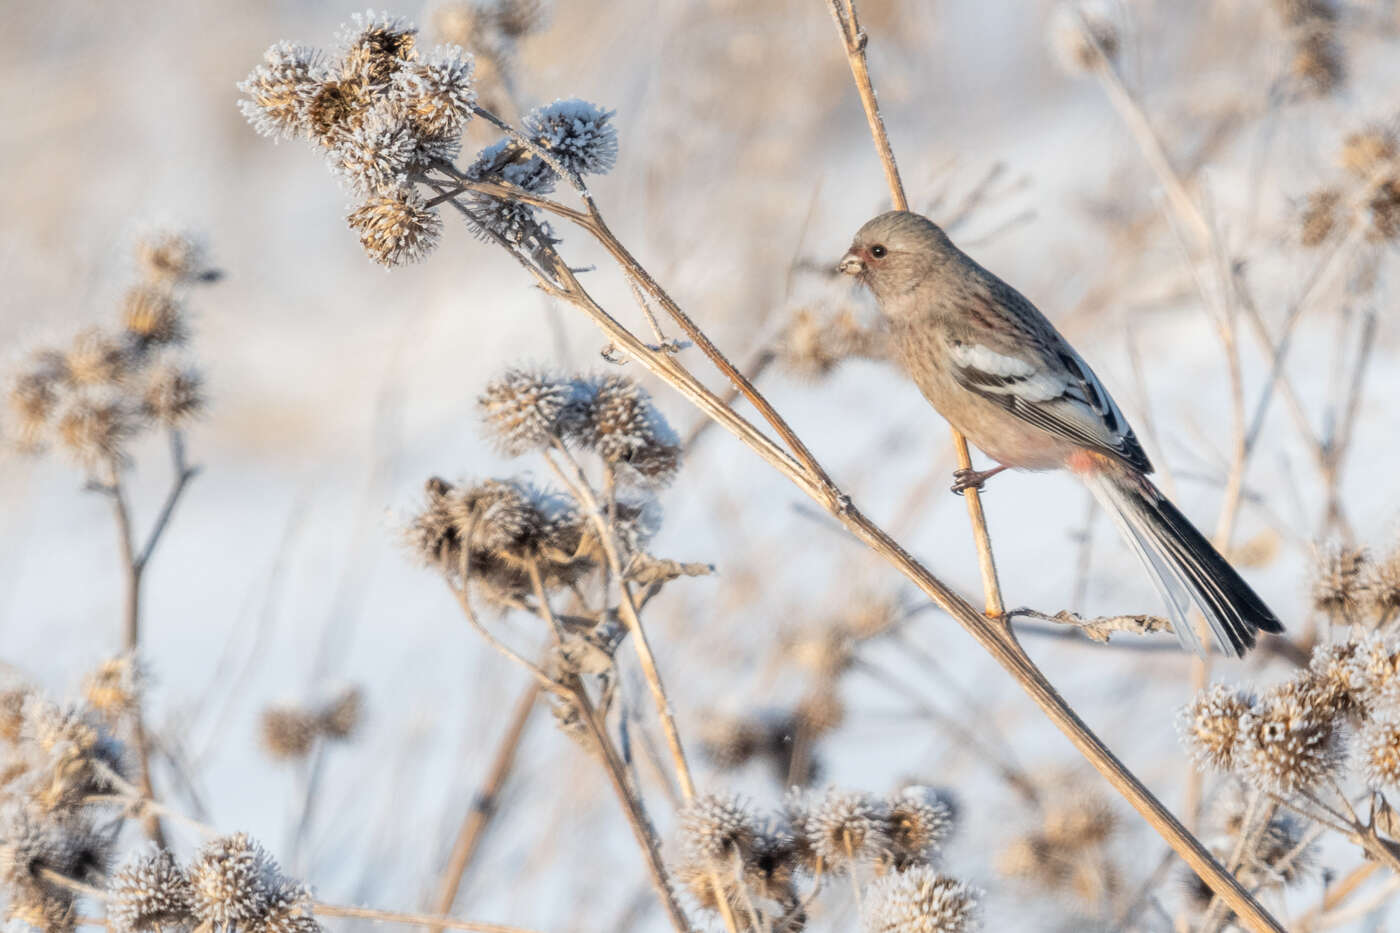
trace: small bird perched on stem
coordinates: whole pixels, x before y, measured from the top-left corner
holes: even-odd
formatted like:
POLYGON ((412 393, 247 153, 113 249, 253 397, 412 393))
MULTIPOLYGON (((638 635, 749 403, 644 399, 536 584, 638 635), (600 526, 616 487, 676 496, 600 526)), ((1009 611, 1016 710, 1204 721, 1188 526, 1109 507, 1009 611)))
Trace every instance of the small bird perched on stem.
POLYGON ((958 470, 953 491, 976 487, 1004 469, 1069 469, 1083 479, 1141 559, 1168 606, 1179 640, 1199 652, 1203 649, 1186 615, 1193 601, 1207 620, 1222 651, 1238 657, 1255 644, 1257 631, 1279 633, 1283 629, 1271 611, 1200 532, 1147 478, 1153 468, 1124 416, 1093 371, 1029 300, 963 253, 936 224, 916 213, 894 210, 870 220, 858 232, 838 268, 869 286, 890 326, 895 349, 904 368, 933 406, 964 436, 1000 465, 986 471, 958 470))

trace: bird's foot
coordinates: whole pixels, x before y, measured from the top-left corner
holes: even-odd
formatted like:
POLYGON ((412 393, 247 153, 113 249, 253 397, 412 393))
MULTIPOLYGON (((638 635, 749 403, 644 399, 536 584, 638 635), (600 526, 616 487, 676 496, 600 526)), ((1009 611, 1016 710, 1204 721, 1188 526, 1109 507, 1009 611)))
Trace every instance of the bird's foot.
POLYGON ((1009 468, 1003 464, 992 469, 981 471, 969 469, 959 469, 954 471, 954 482, 951 488, 952 493, 962 496, 967 489, 974 489, 981 490, 986 480, 1009 468))

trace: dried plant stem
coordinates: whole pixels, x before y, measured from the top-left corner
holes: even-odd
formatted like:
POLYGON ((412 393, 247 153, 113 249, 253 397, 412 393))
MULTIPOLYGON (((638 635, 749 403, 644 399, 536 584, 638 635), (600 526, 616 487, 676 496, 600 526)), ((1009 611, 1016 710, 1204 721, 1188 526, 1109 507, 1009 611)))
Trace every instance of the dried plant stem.
POLYGON ((1334 911, 1354 893, 1382 867, 1377 861, 1366 861, 1354 869, 1339 881, 1328 887, 1320 903, 1301 918, 1297 925, 1300 930, 1314 930, 1325 915, 1334 911))
MULTIPOLYGON (((848 60, 867 118, 872 136, 885 174, 894 208, 898 210, 908 210, 908 203, 878 104, 877 96, 870 76, 865 51, 868 38, 859 25, 855 0, 830 0, 832 12, 842 37, 848 60)), ((993 553, 979 492, 975 487, 964 492, 977 551, 984 592, 986 616, 997 619, 1004 617, 1004 607, 993 553)), ((972 462, 967 441, 957 429, 952 429, 953 444, 959 469, 971 470, 972 462)))
POLYGON ((355 918, 381 922, 465 931, 472 933, 535 933, 530 929, 514 926, 459 920, 447 917, 424 914, 393 912, 360 907, 344 906, 318 902, 313 905, 313 911, 317 916, 355 918))
MULTIPOLYGON (((532 679, 522 692, 484 780, 474 795, 472 802, 459 830, 439 884, 439 892, 435 902, 435 913, 445 916, 451 912, 462 882, 478 850, 486 829, 496 812, 499 795, 512 769, 531 714, 535 707, 541 690, 538 682, 532 679)), ((444 929, 438 925, 429 928, 436 933, 444 929)))

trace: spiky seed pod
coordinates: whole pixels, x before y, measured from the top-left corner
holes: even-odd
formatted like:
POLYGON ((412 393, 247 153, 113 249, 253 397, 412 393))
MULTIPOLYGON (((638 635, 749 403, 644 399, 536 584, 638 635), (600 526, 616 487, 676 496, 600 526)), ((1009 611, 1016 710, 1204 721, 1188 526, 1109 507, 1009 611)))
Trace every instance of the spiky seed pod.
POLYGON ((194 234, 172 231, 157 231, 138 238, 135 249, 137 262, 148 283, 169 285, 216 281, 221 274, 209 264, 206 244, 194 234))
POLYGON ((1314 862, 1317 846, 1313 844, 1303 845, 1309 829, 1308 825, 1287 812, 1277 814, 1270 820, 1253 851, 1249 855, 1251 864, 1260 877, 1260 884, 1290 886, 1307 876, 1314 862))
POLYGON ((472 83, 474 60, 458 45, 437 46, 427 58, 409 64, 395 76, 393 98, 409 117, 413 124, 426 133, 437 136, 459 136, 471 116, 476 97, 472 83))
POLYGON ((419 132, 400 108, 386 104, 372 108, 361 121, 337 132, 328 157, 331 169, 354 192, 366 196, 394 192, 407 187, 407 175, 419 148, 419 132))
POLYGON ((111 897, 107 915, 117 933, 156 933, 165 928, 175 928, 190 922, 192 913, 192 892, 189 880, 167 849, 150 849, 131 858, 108 882, 107 891, 111 897))
POLYGON ((1211 770, 1227 772, 1235 768, 1242 738, 1241 719, 1254 704, 1255 698, 1227 684, 1216 683, 1201 692, 1182 710, 1178 720, 1178 731, 1189 753, 1198 766, 1211 770))
POLYGON ((120 340, 113 334, 101 328, 89 327, 78 332, 64 356, 64 373, 66 381, 74 387, 110 386, 118 382, 128 372, 130 361, 120 340))
POLYGON ((141 411, 144 416, 166 428, 178 428, 186 425, 204 410, 205 398, 202 390, 203 380, 197 369, 166 363, 155 368, 149 373, 141 399, 141 411))
POLYGON ((1314 609, 1337 624, 1350 624, 1355 621, 1363 594, 1363 572, 1368 559, 1365 551, 1338 545, 1331 545, 1317 549, 1315 556, 1311 586, 1311 601, 1314 609))
POLYGON ((1338 717, 1355 716, 1363 711, 1363 684, 1357 664, 1361 651, 1361 643, 1354 640, 1336 643, 1323 643, 1314 648, 1307 673, 1309 690, 1317 699, 1318 703, 1338 717))
POLYGON ((0 740, 12 745, 19 742, 24 723, 24 709, 26 704, 34 694, 31 688, 24 686, 12 686, 0 691, 0 740))
POLYGON ((317 717, 313 714, 295 707, 269 707, 264 709, 259 719, 261 741, 264 751, 275 760, 294 761, 303 759, 310 754, 318 734, 317 717))
POLYGON ((504 453, 515 456, 548 447, 552 439, 562 432, 560 419, 575 394, 575 386, 535 370, 512 368, 488 384, 478 399, 478 405, 487 429, 504 453))
POLYGON ((1361 727, 1358 742, 1359 769, 1370 785, 1378 790, 1393 790, 1400 787, 1400 721, 1387 717, 1371 717, 1361 727))
POLYGON ((455 568, 460 565, 461 540, 450 503, 456 487, 439 477, 431 477, 425 484, 426 503, 404 530, 406 544, 426 566, 455 568))
POLYGON ((1333 188, 1323 188, 1310 193, 1301 216, 1301 244, 1308 248, 1314 248, 1322 244, 1334 230, 1338 221, 1337 212, 1342 200, 1341 193, 1333 188))
POLYGON ((859 791, 844 791, 832 787, 812 809, 807 822, 812 845, 825 864, 834 870, 849 869, 858 863, 878 860, 890 853, 890 842, 887 831, 887 816, 883 802, 859 791))
POLYGON ((579 417, 567 425, 571 440, 583 448, 595 451, 608 463, 619 468, 623 478, 631 478, 649 486, 661 486, 672 480, 679 462, 680 449, 677 437, 651 403, 649 393, 629 379, 615 375, 607 375, 599 379, 575 381, 578 397, 583 400, 579 417))
POLYGON ((969 885, 939 874, 926 866, 914 866, 905 871, 885 874, 866 888, 864 928, 868 933, 966 933, 979 927, 979 904, 982 893, 969 885))
POLYGON ((1360 179, 1368 179, 1379 169, 1394 160, 1397 154, 1396 139, 1391 130, 1385 127, 1375 126, 1349 134, 1344 140, 1339 159, 1345 169, 1360 179))
POLYGON ((578 175, 607 173, 615 164, 618 152, 617 129, 609 122, 615 113, 579 99, 556 100, 556 101, 527 113, 522 121, 526 132, 536 144, 550 151, 566 169, 578 175))
POLYGON ((358 78, 371 88, 387 85, 406 64, 416 58, 416 28, 403 18, 384 13, 368 12, 352 14, 352 22, 342 28, 341 40, 346 49, 341 66, 342 76, 358 78))
POLYGON ((307 121, 310 135, 324 146, 333 147, 344 133, 351 131, 362 121, 376 101, 375 94, 359 79, 327 80, 316 86, 307 107, 307 121))
POLYGON ((7 908, 9 923, 6 928, 17 933, 72 933, 77 929, 78 914, 76 900, 72 894, 51 886, 40 891, 24 892, 10 902, 7 908))
POLYGON ((1113 809, 1103 798, 1091 793, 1084 793, 1057 801, 1046 808, 1043 816, 1042 835, 1053 846, 1069 850, 1074 850, 1103 844, 1114 832, 1117 822, 1113 809))
POLYGON ((308 46, 280 41, 268 49, 264 56, 264 62, 253 70, 237 87, 248 98, 239 102, 239 110, 258 133, 275 138, 291 139, 312 133, 311 109, 321 89, 322 77, 316 51, 308 46))
POLYGON ((139 420, 127 400, 114 393, 86 393, 69 401, 62 409, 56 421, 56 437, 67 453, 80 465, 91 471, 104 464, 120 464, 126 461, 127 442, 138 433, 139 420))
POLYGON ((37 369, 30 369, 19 374, 12 380, 6 394, 6 401, 12 423, 12 439, 23 450, 36 451, 42 446, 53 416, 60 403, 59 380, 56 374, 37 369))
POLYGON ((318 729, 322 735, 330 739, 341 741, 351 739, 362 722, 364 702, 363 692, 360 688, 352 686, 347 688, 331 700, 318 714, 317 721, 318 729))
POLYGON ((888 797, 885 808, 891 860, 894 866, 901 869, 913 864, 928 862, 951 832, 953 824, 953 813, 931 788, 915 785, 911 785, 888 797))
POLYGON ((1311 693, 1290 682, 1272 688, 1240 718, 1241 739, 1235 755, 1235 768, 1253 785, 1267 791, 1285 795, 1313 788, 1336 770, 1341 760, 1340 733, 1335 719, 1319 708, 1311 693))
POLYGON ((1385 626, 1400 616, 1400 547, 1395 547, 1384 558, 1372 561, 1368 566, 1362 586, 1365 596, 1364 610, 1376 626, 1385 626))
POLYGON ((257 933, 322 933, 323 929, 314 916, 311 892, 302 884, 282 878, 271 895, 268 909, 257 925, 257 933))
POLYGON ((1294 52, 1290 67, 1294 77, 1303 90, 1319 96, 1329 94, 1344 82, 1346 75, 1346 62, 1334 30, 1330 23, 1319 23, 1306 28, 1294 44, 1294 52))
POLYGON ((121 774, 125 771, 124 750, 110 733, 77 709, 59 707, 35 695, 27 698, 22 714, 21 740, 40 754, 40 759, 29 778, 28 797, 34 805, 49 813, 67 811, 80 806, 87 796, 110 791, 111 783, 108 772, 121 774))
POLYGON ((1400 178, 1390 178, 1377 185, 1367 204, 1371 221, 1371 226, 1367 234, 1368 239, 1374 242, 1395 240, 1400 237, 1400 178))
POLYGON ((401 187, 388 192, 371 196, 349 214, 347 221, 350 227, 359 233, 360 243, 372 260, 388 267, 423 260, 436 246, 442 230, 442 221, 436 210, 428 207, 415 188, 401 187))
POLYGON ((797 865, 793 835, 778 825, 768 825, 760 829, 753 839, 744 861, 744 881, 749 890, 757 896, 777 902, 789 909, 796 906, 796 899, 793 887, 793 878, 797 865))
POLYGON ((130 287, 123 300, 122 316, 124 332, 134 342, 136 350, 144 352, 147 348, 181 344, 189 337, 182 307, 166 285, 144 283, 130 287))
POLYGON ((475 548, 526 558, 533 556, 546 533, 548 520, 543 507, 547 507, 544 494, 530 486, 514 482, 489 480, 462 491, 450 500, 450 506, 460 537, 475 548))
POLYGON ((84 685, 84 696, 90 708, 110 723, 120 722, 138 706, 144 685, 144 672, 133 654, 126 653, 103 662, 87 676, 84 685))
POLYGON ((1395 699, 1400 689, 1400 641, 1379 635, 1371 635, 1359 642, 1350 660, 1350 680, 1359 703, 1366 712, 1374 711, 1395 699))
POLYGON ((197 922, 227 928, 251 925, 269 913, 283 880, 276 864, 263 848, 243 833, 213 839, 201 849, 189 869, 192 913, 197 922))
POLYGON ((730 867, 736 856, 742 860, 752 851, 758 830, 753 814, 744 801, 735 795, 707 793, 694 798, 678 814, 680 844, 689 858, 713 866, 730 867))

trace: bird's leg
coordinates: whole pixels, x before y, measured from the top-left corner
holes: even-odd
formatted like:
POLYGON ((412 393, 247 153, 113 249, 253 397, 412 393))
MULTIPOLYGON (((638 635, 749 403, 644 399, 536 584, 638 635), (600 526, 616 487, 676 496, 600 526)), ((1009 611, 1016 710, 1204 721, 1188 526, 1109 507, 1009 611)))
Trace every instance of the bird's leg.
POLYGON ((958 495, 962 495, 968 489, 981 489, 986 480, 1009 468, 1006 464, 988 470, 980 471, 969 469, 961 469, 955 470, 953 475, 955 481, 950 490, 958 495))

